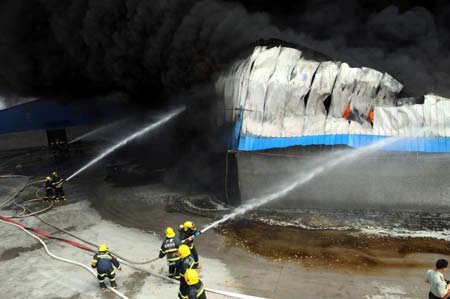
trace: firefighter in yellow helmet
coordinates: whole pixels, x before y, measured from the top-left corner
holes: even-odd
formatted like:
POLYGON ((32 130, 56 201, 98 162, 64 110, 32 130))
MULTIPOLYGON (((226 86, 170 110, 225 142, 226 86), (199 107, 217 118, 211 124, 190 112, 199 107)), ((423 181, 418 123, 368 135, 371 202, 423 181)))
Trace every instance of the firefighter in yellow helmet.
POLYGON ((63 188, 63 184, 65 181, 65 180, 61 178, 58 174, 56 170, 52 172, 52 184, 55 198, 57 203, 60 200, 66 201, 66 197, 63 188))
POLYGON ((185 274, 188 269, 193 269, 195 263, 194 259, 191 254, 191 252, 189 246, 182 244, 180 246, 178 250, 180 258, 180 259, 177 264, 177 271, 181 277, 180 282, 180 284, 178 296, 180 299, 185 299, 187 295, 188 290, 188 286, 185 280, 183 279, 185 274))
POLYGON ((178 249, 181 244, 180 239, 176 236, 175 232, 172 227, 166 227, 165 234, 166 238, 163 242, 160 249, 159 258, 166 256, 169 268, 169 277, 179 279, 180 277, 177 270, 177 262, 181 259, 178 253, 178 249))
POLYGON ((43 198, 44 202, 49 201, 53 199, 54 199, 54 195, 52 183, 52 180, 50 176, 46 176, 44 182, 44 186, 46 194, 47 195, 43 198))
POLYGON ((115 266, 121 272, 121 266, 117 259, 109 253, 108 248, 105 244, 100 244, 98 249, 98 253, 95 254, 91 263, 92 267, 97 269, 97 276, 101 290, 105 290, 106 286, 104 281, 106 277, 108 277, 113 288, 117 288, 116 278, 115 273, 113 266, 115 266))
POLYGON ((184 275, 184 279, 188 286, 187 287, 187 294, 185 298, 188 299, 205 299, 207 298, 205 292, 205 290, 203 284, 199 278, 198 272, 196 270, 192 269, 187 269, 184 275))
POLYGON ((198 254, 194 244, 194 238, 200 236, 201 232, 197 230, 194 223, 190 221, 185 221, 183 225, 180 225, 179 231, 179 235, 182 242, 184 244, 188 245, 195 262, 194 268, 200 268, 198 254))

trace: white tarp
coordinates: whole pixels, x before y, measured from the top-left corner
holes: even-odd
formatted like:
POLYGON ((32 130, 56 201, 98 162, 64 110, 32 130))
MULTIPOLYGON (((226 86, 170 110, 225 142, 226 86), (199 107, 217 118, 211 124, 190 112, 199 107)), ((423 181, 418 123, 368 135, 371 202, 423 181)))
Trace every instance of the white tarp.
POLYGON ((329 116, 326 118, 325 129, 325 134, 329 135, 342 134, 348 134, 349 132, 349 121, 346 119, 341 117, 337 118, 335 117, 329 116))
POLYGON ((282 48, 274 72, 269 80, 264 108, 264 115, 261 136, 268 137, 277 137, 282 135, 282 129, 285 112, 286 100, 291 92, 292 85, 290 83, 291 75, 296 64, 300 58, 301 52, 295 49, 289 48, 282 48))
POLYGON ((387 136, 398 136, 399 132, 397 122, 397 107, 381 107, 379 106, 374 108, 374 112, 375 118, 374 116, 373 133, 374 135, 387 136))
MULTIPOLYGON (((249 82, 251 71, 252 73, 254 63, 262 49, 262 48, 258 47, 254 49, 254 50, 248 61, 244 70, 241 77, 241 90, 239 96, 239 101, 238 99, 239 106, 235 107, 236 108, 241 109, 239 110, 244 109, 245 106, 248 93, 249 82)), ((242 113, 242 110, 238 112, 242 113)))
POLYGON ((275 69, 280 51, 280 47, 274 47, 269 49, 262 49, 255 61, 252 71, 249 78, 249 83, 247 96, 245 102, 243 123, 242 126, 242 133, 251 135, 260 136, 261 134, 262 125, 264 108, 267 90, 267 84, 275 69))
POLYGON ((430 94, 429 95, 425 95, 425 99, 423 107, 424 111, 425 126, 430 129, 427 135, 443 137, 447 137, 450 136, 450 99, 430 94))
POLYGON ((302 136, 304 124, 305 104, 304 100, 306 95, 309 93, 314 75, 319 65, 319 62, 304 59, 300 59, 295 66, 291 75, 289 84, 290 86, 286 100, 285 113, 283 123, 282 137, 287 137, 302 136))
POLYGON ((423 105, 412 105, 408 106, 397 107, 397 122, 398 132, 399 136, 410 136, 415 134, 419 130, 423 127, 424 123, 423 105))
POLYGON ((380 83, 383 74, 375 70, 368 68, 362 68, 362 77, 357 83, 355 90, 350 99, 351 103, 350 114, 349 119, 358 122, 364 126, 362 127, 367 127, 367 123, 369 126, 368 116, 371 107, 373 107, 377 89, 380 83))
POLYGON ((331 102, 329 112, 329 116, 336 118, 340 118, 344 116, 343 115, 351 96, 354 92, 358 81, 362 75, 362 70, 359 68, 352 68, 346 63, 342 63, 340 67, 339 73, 336 79, 331 98, 331 102))
POLYGON ((410 136, 412 135, 424 126, 424 105, 406 105, 408 106, 394 107, 375 107, 375 117, 373 131, 373 135, 390 136, 410 136))
POLYGON ((394 102, 398 94, 403 90, 403 85, 394 78, 387 73, 384 73, 380 83, 379 90, 377 94, 374 102, 374 106, 383 106, 385 107, 394 106, 394 102))
POLYGON ((325 99, 331 94, 339 69, 339 64, 335 62, 321 62, 316 72, 313 81, 306 105, 305 114, 305 125, 303 135, 307 136, 310 135, 323 135, 325 131, 325 127, 326 111, 324 103, 325 99))
POLYGON ((225 101, 224 107, 225 121, 230 122, 234 121, 233 120, 233 110, 235 107, 235 101, 233 97, 234 95, 234 85, 236 81, 237 74, 236 73, 239 67, 242 62, 240 62, 232 65, 225 81, 224 88, 224 103, 225 101))
POLYGON ((373 129, 371 124, 367 122, 364 122, 361 124, 355 121, 350 121, 349 130, 349 134, 355 134, 368 135, 372 135, 373 129))
POLYGON ((224 99, 217 103, 219 125, 225 121, 231 123, 237 122, 238 113, 243 113, 242 133, 255 136, 272 137, 288 137, 330 134, 370 134, 386 136, 410 135, 422 127, 429 127, 428 136, 450 137, 450 99, 431 94, 425 95, 424 104, 393 106, 403 86, 388 74, 367 68, 352 68, 346 63, 312 61, 301 58, 301 52, 295 49, 282 47, 256 47, 251 56, 235 63, 219 77, 216 83, 216 92, 224 99), (349 100, 351 104, 349 120, 342 118, 349 100), (374 109, 374 126, 367 120, 370 108, 374 109), (331 102, 328 115, 323 102, 331 95, 331 102))

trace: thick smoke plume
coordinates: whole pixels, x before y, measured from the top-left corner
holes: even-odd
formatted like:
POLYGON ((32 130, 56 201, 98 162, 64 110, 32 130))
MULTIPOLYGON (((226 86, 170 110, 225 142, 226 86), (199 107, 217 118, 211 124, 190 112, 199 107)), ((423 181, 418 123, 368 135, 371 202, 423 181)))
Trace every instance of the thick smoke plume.
POLYGON ((274 1, 252 0, 240 0, 251 11, 263 11, 270 12, 273 22, 283 30, 292 29, 296 34, 295 41, 300 45, 311 48, 337 60, 345 61, 355 66, 366 66, 390 73, 405 85, 406 93, 415 96, 420 96, 427 92, 434 92, 450 97, 450 51, 450 2, 443 0, 417 1, 407 0, 317 0, 295 1, 284 0, 274 1))
POLYGON ((265 14, 249 15, 243 6, 218 1, 168 0, 76 0, 69 1, 51 0, 7 0, 0 3, 0 89, 3 93, 30 94, 95 94, 114 91, 126 92, 135 98, 156 102, 166 94, 179 91, 209 80, 218 68, 234 60, 239 54, 248 49, 255 40, 280 35, 265 14))
POLYGON ((34 96, 39 95, 88 95, 122 91, 147 104, 160 104, 167 95, 209 81, 217 71, 248 51, 260 39, 277 38, 319 51, 334 59, 347 61, 356 66, 371 66, 390 73, 405 84, 407 90, 414 95, 434 91, 449 96, 450 68, 449 48, 450 44, 450 10, 447 1, 427 2, 427 7, 414 7, 414 1, 370 1, 344 0, 310 1, 275 1, 241 0, 239 4, 233 1, 205 0, 201 1, 187 0, 3 0, 0 4, 0 92, 4 95, 34 96))

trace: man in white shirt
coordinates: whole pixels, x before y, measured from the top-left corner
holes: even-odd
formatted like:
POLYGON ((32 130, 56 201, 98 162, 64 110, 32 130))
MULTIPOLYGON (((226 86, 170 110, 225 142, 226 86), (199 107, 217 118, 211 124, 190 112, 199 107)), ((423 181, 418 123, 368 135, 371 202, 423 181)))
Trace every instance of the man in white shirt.
POLYGON ((448 298, 450 297, 450 284, 447 283, 444 277, 443 272, 447 270, 449 264, 447 260, 443 259, 439 259, 436 263, 436 270, 428 270, 426 275, 425 282, 429 283, 430 285, 429 299, 433 299, 448 298))

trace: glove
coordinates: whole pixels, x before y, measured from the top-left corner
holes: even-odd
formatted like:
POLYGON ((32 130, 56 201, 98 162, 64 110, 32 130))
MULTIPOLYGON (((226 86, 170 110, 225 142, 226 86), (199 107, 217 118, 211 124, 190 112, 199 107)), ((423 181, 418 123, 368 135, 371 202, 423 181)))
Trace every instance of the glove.
POLYGON ((193 235, 195 236, 193 237, 197 237, 202 233, 200 231, 196 231, 193 235))
POLYGON ((117 269, 117 270, 122 271, 122 269, 120 265, 117 269))
POLYGON ((192 240, 193 242, 193 237, 191 236, 192 237, 188 237, 187 240, 191 242, 192 240))

